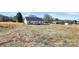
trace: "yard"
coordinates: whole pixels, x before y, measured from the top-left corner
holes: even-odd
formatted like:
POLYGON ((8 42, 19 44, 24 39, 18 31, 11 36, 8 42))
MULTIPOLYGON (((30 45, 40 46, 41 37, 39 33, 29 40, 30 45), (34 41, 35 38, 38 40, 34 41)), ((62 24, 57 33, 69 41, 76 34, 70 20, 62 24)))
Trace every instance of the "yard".
POLYGON ((0 27, 0 46, 3 47, 75 47, 79 46, 79 25, 73 25, 75 24, 71 25, 67 25, 69 26, 63 25, 58 25, 54 24, 48 25, 26 25, 21 23, 17 23, 15 27, 11 28, 4 28, 0 27))

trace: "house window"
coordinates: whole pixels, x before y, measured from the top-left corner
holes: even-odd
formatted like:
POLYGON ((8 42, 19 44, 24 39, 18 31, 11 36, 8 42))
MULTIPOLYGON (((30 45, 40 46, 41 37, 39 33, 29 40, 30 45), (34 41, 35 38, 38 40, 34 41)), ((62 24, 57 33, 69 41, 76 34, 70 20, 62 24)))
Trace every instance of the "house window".
POLYGON ((43 21, 40 22, 43 23, 43 21))
POLYGON ((41 23, 41 21, 38 22, 41 23))
POLYGON ((30 21, 30 23, 33 23, 33 21, 30 21))
POLYGON ((35 22, 37 21, 33 21, 33 24, 37 23, 35 22))
POLYGON ((27 23, 31 23, 31 21, 27 21, 27 23))

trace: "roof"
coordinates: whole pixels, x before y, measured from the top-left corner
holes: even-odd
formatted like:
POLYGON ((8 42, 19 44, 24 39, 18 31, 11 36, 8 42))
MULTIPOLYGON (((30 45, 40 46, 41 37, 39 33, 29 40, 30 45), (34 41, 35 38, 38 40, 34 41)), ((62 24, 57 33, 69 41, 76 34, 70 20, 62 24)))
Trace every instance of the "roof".
POLYGON ((27 21, 44 21, 42 18, 36 17, 25 17, 27 21))

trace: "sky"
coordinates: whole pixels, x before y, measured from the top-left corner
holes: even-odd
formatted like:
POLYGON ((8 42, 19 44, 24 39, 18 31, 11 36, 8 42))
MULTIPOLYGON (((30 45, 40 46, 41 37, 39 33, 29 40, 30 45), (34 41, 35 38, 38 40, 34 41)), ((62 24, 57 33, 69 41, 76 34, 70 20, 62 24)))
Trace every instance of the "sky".
MULTIPOLYGON (((57 18, 65 20, 65 19, 70 20, 79 20, 79 12, 21 12, 23 16, 23 17, 31 15, 35 15, 39 17, 43 17, 45 14, 49 14, 50 15, 54 18, 57 18)), ((18 13, 16 12, 0 12, 0 15, 11 16, 12 17, 16 15, 18 13)))

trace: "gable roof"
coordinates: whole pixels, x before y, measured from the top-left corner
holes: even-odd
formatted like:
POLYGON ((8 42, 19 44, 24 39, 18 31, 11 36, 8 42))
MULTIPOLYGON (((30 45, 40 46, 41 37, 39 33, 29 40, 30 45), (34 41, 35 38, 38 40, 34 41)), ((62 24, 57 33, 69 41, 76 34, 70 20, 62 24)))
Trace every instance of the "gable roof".
POLYGON ((44 21, 42 18, 36 17, 25 17, 27 21, 44 21))

